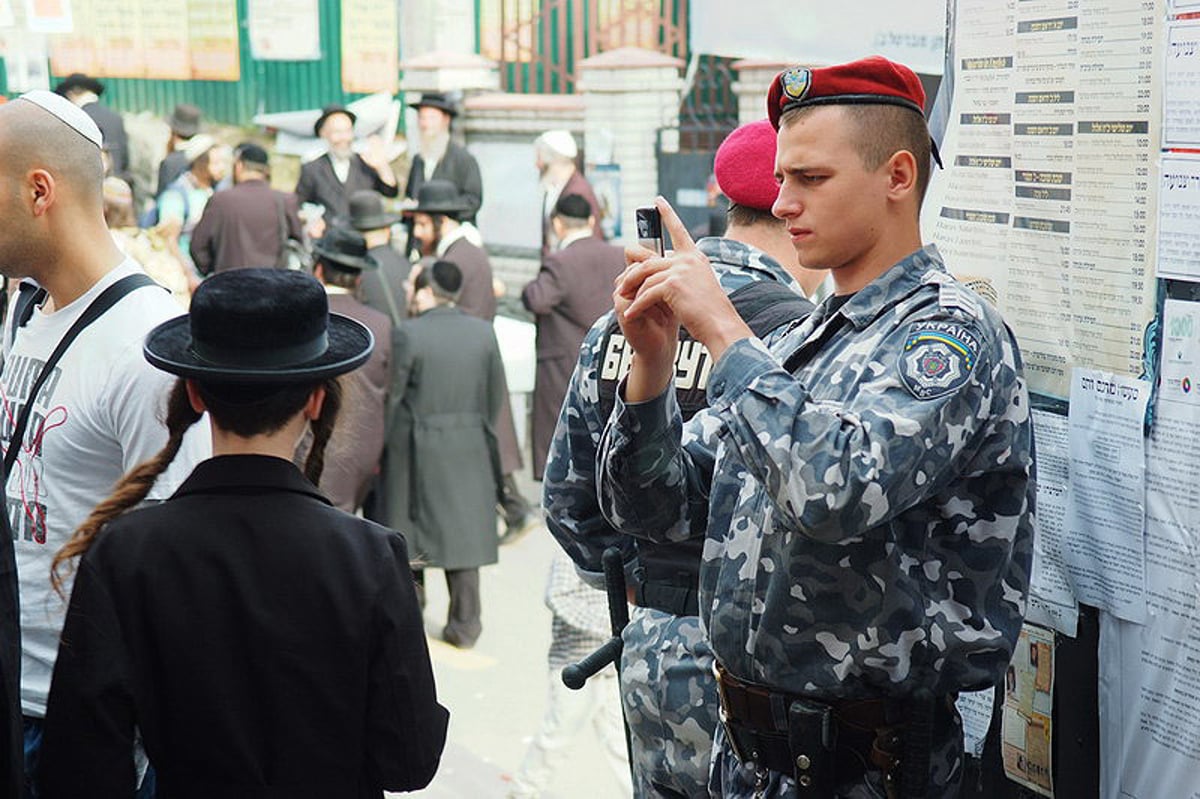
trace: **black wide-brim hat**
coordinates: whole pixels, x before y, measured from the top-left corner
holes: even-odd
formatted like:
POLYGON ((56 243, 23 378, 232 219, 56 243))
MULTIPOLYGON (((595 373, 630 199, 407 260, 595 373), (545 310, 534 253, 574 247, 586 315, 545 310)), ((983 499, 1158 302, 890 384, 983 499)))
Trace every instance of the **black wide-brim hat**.
POLYGON ((336 226, 328 229, 323 237, 313 245, 313 253, 324 262, 329 262, 335 266, 354 271, 373 270, 378 268, 378 263, 370 256, 364 237, 356 231, 336 226))
POLYGON ((55 92, 64 96, 71 91, 77 89, 83 89, 99 96, 103 94, 105 90, 104 84, 97 79, 82 73, 76 72, 69 75, 60 82, 55 88, 55 92))
POLYGON ((354 370, 367 360, 375 344, 370 330, 353 319, 329 312, 326 291, 316 279, 299 271, 281 269, 242 269, 219 272, 201 283, 192 298, 189 313, 158 325, 147 335, 142 351, 149 364, 169 373, 206 382, 279 385, 318 382, 354 370))
POLYGON ((357 115, 340 104, 326 105, 322 110, 314 125, 314 135, 318 137, 323 126, 329 117, 338 114, 342 114, 348 117, 352 125, 356 123, 357 119, 357 115))
POLYGON ((456 185, 450 181, 441 179, 434 179, 426 182, 418 189, 415 206, 405 210, 406 214, 422 213, 427 214, 438 214, 455 216, 468 210, 468 199, 460 193, 456 185))
POLYGON ((419 100, 409 103, 409 107, 416 109, 423 107, 432 107, 440 110, 452 117, 456 117, 458 113, 454 103, 444 93, 436 92, 422 94, 419 100))
POLYGON ((401 221, 401 216, 385 212, 381 195, 373 190, 367 189, 353 192, 349 198, 349 216, 350 226, 359 231, 366 231, 387 228, 401 221))

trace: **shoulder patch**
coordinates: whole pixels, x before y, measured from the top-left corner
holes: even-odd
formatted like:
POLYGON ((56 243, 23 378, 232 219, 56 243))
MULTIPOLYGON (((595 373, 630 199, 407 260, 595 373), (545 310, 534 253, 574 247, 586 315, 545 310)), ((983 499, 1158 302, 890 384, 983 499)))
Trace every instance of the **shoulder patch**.
POLYGON ((951 393, 966 383, 977 362, 980 350, 980 342, 977 334, 969 327, 958 323, 932 321, 914 323, 910 326, 898 363, 901 380, 913 396, 920 400, 934 399, 951 393))

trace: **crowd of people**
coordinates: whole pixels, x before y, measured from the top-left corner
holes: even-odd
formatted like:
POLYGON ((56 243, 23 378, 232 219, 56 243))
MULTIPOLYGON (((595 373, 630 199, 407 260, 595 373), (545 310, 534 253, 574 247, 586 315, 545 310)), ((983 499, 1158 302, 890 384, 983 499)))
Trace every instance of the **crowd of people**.
POLYGON ((419 97, 415 155, 405 181, 380 141, 356 142, 354 113, 327 105, 312 130, 325 144, 290 192, 271 187, 271 153, 252 141, 229 148, 204 130, 201 108, 177 106, 154 198, 138 203, 128 177, 129 143, 96 78, 78 75, 0 106, 0 145, 5 151, 0 267, 11 296, 3 332, 4 467, 11 546, 0 551, 0 694, 10 714, 0 732, 3 795, 34 797, 370 796, 425 786, 437 770, 450 715, 437 701, 422 617, 427 571, 443 570, 450 600, 441 640, 468 649, 483 635, 481 569, 542 520, 562 549, 546 579, 552 627, 546 716, 510 789, 514 798, 542 794, 577 730, 594 723, 610 763, 636 797, 954 796, 962 774, 962 734, 954 697, 1000 682, 1016 641, 1029 581, 1033 500, 1031 427, 1018 347, 994 309, 949 275, 935 247, 921 244, 917 218, 932 162, 921 83, 908 68, 877 57, 832 67, 785 70, 772 85, 765 119, 734 130, 715 153, 714 177, 729 204, 724 232, 694 240, 667 201, 655 202, 673 247, 664 253, 607 243, 572 133, 548 130, 532 144, 543 193, 541 267, 519 296, 537 325, 531 471, 544 490, 539 511, 519 490, 523 456, 493 321, 502 292, 474 219, 485 201, 479 163, 450 133, 458 109, 444 93, 419 97), (622 555, 632 608, 619 663, 575 695, 560 684, 562 668, 607 638, 601 559, 613 547, 622 555))

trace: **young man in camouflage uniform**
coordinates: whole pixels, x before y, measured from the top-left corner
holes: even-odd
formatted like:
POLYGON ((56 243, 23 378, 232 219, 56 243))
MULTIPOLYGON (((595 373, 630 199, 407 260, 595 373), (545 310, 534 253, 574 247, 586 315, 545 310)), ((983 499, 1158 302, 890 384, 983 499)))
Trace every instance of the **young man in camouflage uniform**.
POLYGON ((1020 628, 1027 595, 1033 530, 1033 446, 1028 401, 1017 344, 996 310, 950 276, 933 246, 922 248, 917 216, 931 166, 921 84, 912 70, 878 57, 826 68, 788 70, 775 81, 767 104, 778 131, 776 215, 785 220, 802 265, 832 268, 837 292, 771 350, 749 335, 666 201, 657 203, 678 248, 670 258, 649 257, 628 269, 618 287, 616 311, 637 355, 600 446, 601 504, 606 517, 621 531, 673 540, 706 534, 700 592, 701 617, 717 661, 724 723, 717 736, 710 790, 719 796, 954 796, 961 776, 962 732, 953 701, 959 691, 982 689, 1002 679, 1020 628), (717 358, 708 385, 710 405, 681 430, 672 390, 675 327, 681 323, 717 358))
MULTIPOLYGON (((619 546, 627 562, 634 608, 624 639, 621 675, 624 710, 631 734, 636 793, 638 797, 708 797, 707 783, 718 708, 712 653, 702 634, 696 601, 700 554, 698 544, 684 542, 648 551, 647 544, 616 533, 601 517, 595 493, 595 451, 612 403, 617 381, 630 364, 611 311, 591 328, 582 347, 553 438, 543 483, 548 527, 587 580, 602 585, 601 554, 607 546, 619 546), (684 578, 679 585, 667 578, 676 571, 684 578), (662 565, 678 558, 680 569, 662 565)), ((747 314, 751 304, 771 304, 772 315, 753 314, 751 320, 771 342, 813 309, 802 296, 797 276, 803 277, 783 224, 769 214, 779 188, 774 179, 775 132, 766 119, 735 130, 720 146, 713 166, 719 184, 730 200, 729 227, 724 238, 703 238, 695 245, 708 256, 720 288, 734 297, 735 306, 747 314)), ((704 377, 712 361, 705 355, 682 357, 676 380, 682 405, 693 410, 704 401, 704 377)))

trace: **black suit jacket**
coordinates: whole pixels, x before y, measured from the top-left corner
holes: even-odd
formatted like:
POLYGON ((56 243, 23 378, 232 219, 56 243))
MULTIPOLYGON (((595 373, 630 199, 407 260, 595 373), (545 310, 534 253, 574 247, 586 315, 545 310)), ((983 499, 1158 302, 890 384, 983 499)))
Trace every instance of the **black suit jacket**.
POLYGON ((203 275, 235 268, 277 266, 284 243, 280 235, 280 214, 285 218, 283 226, 287 238, 302 241, 303 234, 295 196, 271 189, 265 180, 249 180, 213 194, 205 205, 203 213, 192 233, 189 247, 196 268, 203 275))
POLYGON ((74 585, 48 707, 39 775, 43 798, 133 796, 135 776, 131 754, 135 724, 141 730, 162 799, 380 797, 382 790, 412 790, 425 786, 434 775, 445 738, 448 714, 436 701, 432 671, 404 539, 399 534, 334 509, 290 462, 265 455, 221 456, 202 462, 169 501, 125 514, 106 527, 81 562, 74 585))
POLYGON ((358 154, 351 154, 349 172, 345 184, 338 180, 329 155, 325 154, 301 167, 301 173, 295 191, 301 203, 306 202, 317 203, 325 207, 325 218, 328 224, 348 223, 349 215, 348 197, 356 191, 371 189, 386 197, 396 197, 399 192, 398 186, 390 186, 383 181, 375 170, 366 164, 358 154))
MULTIPOLYGON (((462 146, 450 141, 445 154, 435 167, 432 175, 432 179, 447 180, 454 184, 467 201, 468 207, 461 217, 462 221, 474 222, 482 201, 483 188, 479 165, 473 155, 462 146)), ((406 197, 415 199, 421 187, 425 182, 423 157, 418 154, 413 158, 405 191, 406 197)))
POLYGON ((359 289, 359 299, 367 306, 387 315, 396 326, 407 317, 406 283, 411 273, 412 264, 389 244, 372 247, 368 253, 380 267, 375 270, 365 270, 362 276, 359 289))
POLYGON ((112 164, 112 174, 122 177, 127 176, 129 163, 129 151, 126 130, 120 115, 108 107, 97 102, 93 102, 81 107, 93 120, 102 133, 105 148, 109 153, 112 164))

